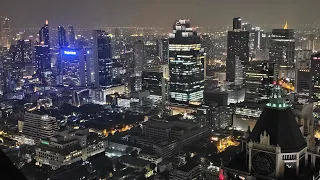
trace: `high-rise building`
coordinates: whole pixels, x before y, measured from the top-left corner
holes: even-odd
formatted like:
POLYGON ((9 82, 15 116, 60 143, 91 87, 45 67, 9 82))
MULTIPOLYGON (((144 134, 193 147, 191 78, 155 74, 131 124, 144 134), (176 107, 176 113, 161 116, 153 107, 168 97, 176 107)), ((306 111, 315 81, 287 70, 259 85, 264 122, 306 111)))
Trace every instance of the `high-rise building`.
POLYGON ((50 47, 47 45, 36 45, 35 48, 35 56, 36 70, 36 74, 39 79, 42 83, 47 83, 49 79, 48 79, 51 73, 51 62, 50 47))
POLYGON ((18 40, 17 42, 16 49, 15 58, 16 66, 17 64, 20 68, 24 68, 22 67, 33 65, 33 48, 31 42, 31 40, 18 40))
POLYGON ((68 45, 66 36, 66 32, 64 28, 65 27, 60 26, 58 26, 58 43, 60 48, 63 47, 69 46, 68 45))
POLYGON ((312 54, 312 52, 311 50, 307 51, 303 50, 298 50, 300 51, 297 51, 295 68, 296 72, 295 73, 295 90, 298 95, 298 98, 302 100, 302 99, 309 100, 311 88, 311 84, 312 78, 310 72, 311 64, 311 60, 310 58, 312 54))
POLYGON ((49 31, 49 27, 48 20, 46 20, 45 24, 39 31, 39 43, 43 45, 46 45, 50 47, 50 40, 49 31))
POLYGON ((102 30, 94 30, 93 33, 93 58, 95 62, 94 64, 95 74, 95 86, 98 87, 102 86, 104 87, 108 87, 112 86, 112 65, 111 44, 111 38, 109 34, 102 30))
POLYGON ((33 113, 26 112, 24 116, 24 122, 22 130, 22 134, 26 136, 30 137, 39 142, 40 139, 45 139, 53 136, 55 130, 58 130, 58 126, 56 118, 48 116, 49 115, 39 112, 31 112, 33 113))
POLYGON ((11 45, 11 36, 10 25, 9 18, 5 17, 0 17, 1 22, 0 31, 1 37, 0 35, 1 41, 0 46, 2 45, 3 47, 7 47, 9 49, 11 45))
POLYGON ((168 39, 161 39, 159 45, 159 57, 161 58, 161 62, 164 64, 168 64, 169 60, 169 43, 168 39))
POLYGON ((238 56, 243 65, 247 64, 249 61, 249 32, 247 31, 242 31, 241 28, 241 19, 239 18, 235 18, 234 20, 234 24, 233 31, 229 31, 228 33, 227 48, 227 53, 226 68, 227 66, 226 75, 226 80, 230 82, 235 82, 235 78, 236 58, 234 57, 238 56))
POLYGON ((68 27, 67 38, 67 42, 72 46, 74 46, 75 42, 75 34, 73 25, 69 25, 68 27))
POLYGON ((295 45, 294 33, 293 29, 287 29, 287 24, 284 29, 274 29, 273 28, 271 37, 269 53, 270 60, 276 62, 279 68, 279 78, 282 78, 282 73, 280 72, 285 72, 283 76, 288 77, 289 75, 289 71, 294 67, 294 63, 295 45))
POLYGON ((257 102, 263 99, 267 99, 268 91, 269 86, 274 82, 274 64, 273 62, 263 61, 251 61, 245 68, 246 73, 245 76, 245 101, 256 102, 257 102))
POLYGON ((61 47, 60 52, 58 67, 59 76, 57 78, 57 82, 59 85, 66 84, 70 86, 83 86, 92 85, 92 79, 91 75, 92 69, 92 50, 90 49, 82 49, 66 48, 62 48, 61 47))
POLYGON ((314 102, 315 105, 319 106, 320 104, 320 53, 319 53, 311 56, 311 70, 310 74, 312 79, 310 80, 312 81, 310 95, 312 102, 314 102))
POLYGON ((190 20, 185 19, 181 20, 178 20, 174 23, 173 28, 173 32, 169 36, 169 66, 170 74, 169 89, 170 103, 189 104, 196 101, 200 101, 203 99, 204 83, 204 50, 201 45, 200 33, 197 32, 196 29, 190 26, 190 20))
POLYGON ((142 40, 138 40, 140 41, 135 42, 134 47, 134 65, 135 63, 134 70, 135 76, 141 76, 143 69, 147 62, 146 60, 145 45, 143 41, 142 40))

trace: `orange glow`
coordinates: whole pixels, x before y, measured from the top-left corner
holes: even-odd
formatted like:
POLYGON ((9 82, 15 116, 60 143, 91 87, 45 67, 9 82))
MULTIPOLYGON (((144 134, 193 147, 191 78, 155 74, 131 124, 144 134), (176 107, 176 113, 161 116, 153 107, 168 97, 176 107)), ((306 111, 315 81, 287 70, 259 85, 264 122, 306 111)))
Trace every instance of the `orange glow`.
POLYGON ((315 138, 320 139, 320 130, 316 130, 315 133, 314 137, 315 135, 315 138))
POLYGON ((126 125, 120 129, 114 128, 112 128, 112 129, 108 131, 105 129, 103 131, 103 135, 107 137, 108 137, 108 136, 110 132, 113 136, 116 132, 124 132, 129 130, 134 126, 132 125, 126 125))
POLYGON ((46 20, 45 23, 45 25, 48 25, 48 20, 46 20))
POLYGON ((281 80, 278 82, 280 86, 287 90, 294 91, 295 89, 295 88, 291 83, 287 83, 281 80))
POLYGON ((225 138, 219 140, 217 144, 217 148, 219 153, 225 151, 228 147, 233 146, 238 146, 240 143, 236 141, 235 141, 233 136, 229 136, 225 138))

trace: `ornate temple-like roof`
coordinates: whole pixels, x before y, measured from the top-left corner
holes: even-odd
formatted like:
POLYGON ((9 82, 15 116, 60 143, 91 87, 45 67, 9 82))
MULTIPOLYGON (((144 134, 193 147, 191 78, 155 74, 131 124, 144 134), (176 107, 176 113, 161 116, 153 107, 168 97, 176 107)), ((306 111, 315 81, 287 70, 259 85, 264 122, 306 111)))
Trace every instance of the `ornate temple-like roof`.
POLYGON ((280 146, 282 152, 295 152, 299 151, 307 146, 306 142, 295 119, 295 117, 291 109, 291 107, 286 104, 283 98, 283 94, 282 90, 279 86, 275 86, 270 97, 270 101, 264 109, 257 122, 252 132, 249 137, 249 140, 256 142, 260 142, 260 134, 266 132, 270 138, 270 145, 280 146))

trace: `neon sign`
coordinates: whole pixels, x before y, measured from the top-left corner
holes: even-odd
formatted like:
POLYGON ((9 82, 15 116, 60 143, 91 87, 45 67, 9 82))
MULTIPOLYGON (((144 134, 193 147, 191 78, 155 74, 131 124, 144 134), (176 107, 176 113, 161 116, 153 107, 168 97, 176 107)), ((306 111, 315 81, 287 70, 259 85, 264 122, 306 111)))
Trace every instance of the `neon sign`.
POLYGON ((67 55, 76 55, 76 52, 74 51, 64 51, 64 54, 67 55))

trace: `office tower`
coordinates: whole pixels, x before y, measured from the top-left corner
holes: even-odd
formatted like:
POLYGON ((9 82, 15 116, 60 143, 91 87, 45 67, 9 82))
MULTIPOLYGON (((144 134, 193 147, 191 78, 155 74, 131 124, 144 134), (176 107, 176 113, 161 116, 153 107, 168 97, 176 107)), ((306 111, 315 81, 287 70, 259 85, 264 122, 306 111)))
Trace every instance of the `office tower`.
POLYGON ((1 23, 0 33, 1 33, 0 39, 1 41, 0 46, 2 45, 3 47, 7 47, 9 49, 11 45, 11 39, 12 41, 11 36, 10 25, 9 18, 5 17, 0 17, 1 23))
POLYGON ((67 42, 72 46, 76 45, 75 44, 75 37, 76 39, 74 29, 72 25, 69 25, 68 27, 67 38, 67 42))
POLYGON ((247 64, 249 61, 249 32, 247 31, 242 31, 241 28, 241 19, 239 18, 235 18, 234 20, 234 24, 233 31, 229 31, 228 33, 227 46, 227 53, 226 68, 227 66, 226 75, 226 80, 230 82, 234 82, 235 80, 235 76, 236 58, 234 57, 238 56, 243 65, 247 64))
POLYGON ((33 138, 36 142, 39 142, 39 140, 48 138, 53 136, 55 131, 59 129, 56 118, 48 116, 48 115, 41 112, 35 112, 29 113, 31 112, 25 112, 24 119, 24 124, 22 130, 22 134, 29 137, 33 138))
POLYGON ((159 56, 161 60, 162 63, 164 64, 168 64, 169 60, 169 43, 168 39, 161 39, 159 45, 159 56))
POLYGON ((157 57, 159 53, 158 50, 159 46, 157 42, 158 41, 146 41, 145 45, 144 43, 145 55, 145 62, 144 67, 147 67, 151 65, 158 64, 159 64, 159 62, 158 57, 157 57))
POLYGON ((297 50, 295 69, 295 92, 298 94, 298 98, 309 100, 311 88, 311 77, 312 79, 310 72, 311 64, 311 60, 310 58, 312 54, 312 53, 311 49, 310 51, 299 50, 298 52, 297 50))
POLYGON ((286 24, 284 29, 273 29, 270 43, 270 47, 269 51, 270 55, 270 60, 276 62, 279 68, 279 78, 282 78, 282 72, 284 72, 284 76, 287 77, 289 76, 289 72, 294 66, 294 55, 295 47, 294 30, 292 29, 287 29, 287 24, 286 24))
POLYGON ((167 80, 169 76, 169 69, 168 64, 164 64, 159 66, 147 68, 143 71, 142 76, 142 90, 145 91, 149 91, 151 96, 156 97, 156 96, 162 98, 162 101, 166 101, 167 100, 166 96, 167 92, 167 80))
POLYGON ((263 61, 251 61, 245 68, 246 73, 245 76, 245 101, 256 102, 258 102, 264 99, 268 99, 267 98, 269 87, 274 81, 274 64, 273 62, 263 61))
POLYGON ((69 86, 87 86, 87 83, 91 85, 92 77, 90 77, 92 70, 91 71, 92 65, 91 63, 92 59, 92 51, 89 49, 82 49, 66 48, 62 48, 61 47, 59 55, 60 54, 58 66, 58 71, 59 76, 57 82, 59 85, 66 84, 69 86), (89 83, 86 81, 90 81, 89 83))
POLYGON ((36 70, 36 74, 40 81, 40 82, 44 83, 48 83, 49 77, 51 73, 51 62, 50 47, 47 45, 36 45, 35 48, 35 56, 36 70))
POLYGON ((65 27, 59 26, 58 27, 58 43, 60 48, 65 47, 69 46, 68 45, 66 36, 66 32, 64 28, 65 27))
MULTIPOLYGON (((315 165, 317 153, 306 153, 310 151, 302 132, 303 127, 298 124, 290 105, 286 104, 281 87, 276 85, 272 90, 269 102, 264 109, 252 131, 247 134, 248 138, 242 152, 238 153, 228 164, 223 167, 224 174, 228 176, 227 179, 293 179, 311 180, 318 176, 319 172, 319 168, 315 165)), ((306 125, 302 125, 308 127, 307 123, 306 125)))
POLYGON ((134 43, 134 70, 135 76, 141 76, 141 74, 143 70, 144 66, 148 65, 147 64, 145 50, 145 45, 143 41, 142 40, 138 40, 138 41, 134 43))
POLYGON ((310 97, 313 103, 318 106, 320 105, 320 53, 318 53, 311 56, 311 70, 310 74, 312 79, 311 78, 312 83, 311 86, 310 97))
POLYGON ((19 40, 17 41, 16 50, 15 59, 16 65, 17 65, 21 68, 23 68, 27 66, 32 66, 33 64, 33 48, 31 42, 31 40, 19 40))
POLYGON ((39 43, 42 45, 48 45, 46 46, 50 47, 49 28, 48 20, 46 20, 45 24, 39 31, 39 43))
POLYGON ((95 86, 98 87, 102 86, 104 87, 108 87, 112 86, 112 65, 111 44, 111 37, 105 31, 101 30, 94 30, 93 33, 93 58, 95 62, 94 64, 95 68, 95 86))
POLYGON ((200 34, 196 30, 190 26, 190 20, 183 19, 185 20, 177 20, 173 26, 173 32, 169 36, 169 67, 170 73, 169 90, 170 103, 187 104, 197 101, 201 101, 203 97, 204 85, 204 50, 201 45, 200 34))

